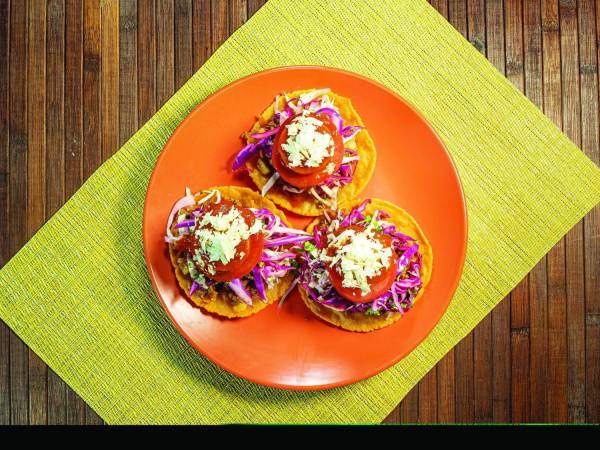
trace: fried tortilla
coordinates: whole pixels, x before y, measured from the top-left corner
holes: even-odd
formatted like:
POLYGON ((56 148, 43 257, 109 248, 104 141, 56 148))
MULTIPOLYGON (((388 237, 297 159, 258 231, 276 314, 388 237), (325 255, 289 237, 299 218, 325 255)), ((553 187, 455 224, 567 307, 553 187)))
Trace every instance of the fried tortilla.
MULTIPOLYGON (((173 245, 169 245, 169 252, 172 265, 180 287, 192 302, 209 312, 230 318, 246 317, 257 313, 281 298, 293 281, 293 274, 289 273, 284 277, 280 278, 276 285, 271 288, 266 288, 267 302, 262 300, 254 287, 246 289, 251 295, 253 306, 248 305, 236 296, 228 287, 221 283, 215 286, 211 286, 205 291, 196 290, 190 297, 188 294, 193 282, 188 272, 185 261, 181 262, 178 252, 174 250, 173 245)), ((224 199, 229 200, 242 207, 261 209, 266 208, 279 217, 285 225, 289 226, 285 216, 272 202, 249 188, 234 186, 227 186, 223 187, 215 187, 202 191, 207 193, 211 190, 218 190, 224 199)))
MULTIPOLYGON (((372 199, 371 203, 366 206, 365 215, 373 214, 376 210, 388 212, 391 216, 384 220, 394 224, 399 232, 406 234, 416 239, 419 245, 419 249, 422 259, 420 276, 422 281, 422 286, 413 301, 413 305, 422 296, 431 277, 433 258, 432 248, 424 233, 414 218, 403 209, 387 201, 376 199, 372 199)), ((303 288, 299 287, 301 296, 305 304, 312 312, 325 321, 347 330, 359 332, 368 332, 385 327, 399 320, 403 315, 399 312, 387 312, 380 315, 369 315, 363 312, 348 312, 336 311, 311 300, 303 288)), ((339 208, 347 212, 361 204, 362 200, 355 200, 339 208)), ((319 218, 313 221, 306 230, 311 233, 313 228, 320 223, 321 219, 319 218)))
MULTIPOLYGON (((376 162, 376 151, 374 143, 367 129, 363 128, 350 140, 345 143, 345 147, 358 151, 359 160, 351 182, 347 185, 341 187, 338 194, 338 205, 350 201, 358 195, 366 186, 373 174, 376 162)), ((266 197, 278 205, 288 210, 304 216, 320 216, 325 206, 309 193, 305 192, 297 194, 286 191, 280 185, 276 184, 267 192, 266 197)), ((246 162, 246 166, 254 183, 260 191, 274 173, 272 166, 255 155, 246 162)), ((349 99, 338 95, 330 91, 327 96, 332 99, 345 123, 352 125, 365 126, 349 99)), ((256 133, 261 132, 274 116, 274 102, 262 113, 247 136, 256 133)), ((297 97, 304 93, 313 91, 313 89, 295 91, 288 94, 289 98, 297 97)), ((280 95, 278 109, 282 109, 285 104, 285 98, 280 95)), ((256 141, 249 137, 248 142, 256 141)))

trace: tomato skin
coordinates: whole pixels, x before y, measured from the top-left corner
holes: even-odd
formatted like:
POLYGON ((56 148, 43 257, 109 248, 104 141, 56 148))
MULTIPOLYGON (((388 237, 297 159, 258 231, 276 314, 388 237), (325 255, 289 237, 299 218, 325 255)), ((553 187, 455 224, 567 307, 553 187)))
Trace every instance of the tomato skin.
POLYGON ((339 132, 328 116, 323 114, 317 115, 311 114, 310 116, 316 117, 324 123, 318 130, 329 132, 334 142, 334 153, 332 157, 325 158, 319 166, 315 167, 290 167, 286 152, 282 149, 281 144, 287 142, 287 126, 297 115, 288 118, 282 125, 275 139, 272 152, 272 165, 279 173, 282 179, 291 185, 300 188, 305 188, 319 185, 323 183, 331 174, 338 170, 342 162, 344 153, 343 141, 339 132), (327 172, 327 166, 333 162, 334 166, 333 172, 327 172))
POLYGON ((208 276, 216 281, 230 281, 234 279, 239 278, 251 272, 254 267, 261 260, 264 244, 264 236, 260 233, 251 236, 248 241, 250 244, 248 253, 239 261, 235 260, 237 264, 225 271, 219 271, 212 275, 208 274, 208 276))
MULTIPOLYGON (((227 263, 223 263, 219 261, 209 263, 215 269, 215 273, 210 273, 208 270, 209 261, 203 257, 203 264, 196 264, 197 269, 207 277, 216 281, 230 281, 234 279, 248 274, 261 259, 264 246, 264 236, 260 232, 250 236, 249 238, 239 243, 235 249, 236 257, 227 263), (240 258, 237 256, 243 252, 244 256, 240 258)), ((220 214, 218 213, 226 214, 233 206, 238 209, 247 225, 251 227, 257 219, 250 209, 241 207, 237 207, 229 200, 222 199, 219 203, 210 203, 203 206, 205 213, 220 214)), ((198 248, 198 244, 192 235, 186 235, 175 244, 175 249, 179 251, 185 251, 194 254, 198 248)), ((199 228, 195 227, 194 233, 199 228)))
MULTIPOLYGON (((343 287, 343 276, 337 271, 337 267, 333 267, 329 265, 326 267, 330 277, 330 280, 334 288, 341 296, 350 301, 356 303, 364 303, 372 301, 379 297, 389 290, 396 277, 396 270, 398 262, 398 256, 392 249, 392 255, 390 259, 388 267, 383 269, 379 275, 368 279, 370 290, 369 294, 363 295, 360 288, 349 288, 343 287)), ((375 232, 374 236, 386 246, 391 248, 392 244, 392 238, 388 235, 381 233, 375 232)), ((365 228, 355 225, 339 228, 335 234, 337 235, 347 229, 353 229, 357 231, 361 231, 365 228)))
POLYGON ((193 239, 191 235, 187 234, 189 235, 184 235, 178 240, 174 243, 174 247, 177 252, 187 252, 193 254, 197 246, 197 242, 193 239))

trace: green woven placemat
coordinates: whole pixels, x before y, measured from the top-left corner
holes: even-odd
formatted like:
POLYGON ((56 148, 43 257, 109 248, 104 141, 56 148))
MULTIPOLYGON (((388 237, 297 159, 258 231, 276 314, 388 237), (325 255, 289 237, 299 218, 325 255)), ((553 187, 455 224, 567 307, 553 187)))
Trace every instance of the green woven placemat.
POLYGON ((0 272, 0 317, 108 423, 353 422, 379 422, 438 360, 475 326, 583 215, 600 201, 600 170, 423 0, 362 2, 271 0, 248 23, 235 33, 170 101, 111 159, 102 167, 0 272), (456 161, 466 192, 469 216, 468 253, 461 284, 445 316, 428 338, 403 361, 380 375, 348 387, 318 392, 291 392, 261 387, 227 374, 195 352, 176 331, 161 308, 148 279, 142 251, 141 226, 143 202, 148 179, 159 152, 174 128, 197 103, 219 88, 243 76, 269 67, 300 64, 330 65, 361 73, 390 87, 415 105, 438 131, 456 161))

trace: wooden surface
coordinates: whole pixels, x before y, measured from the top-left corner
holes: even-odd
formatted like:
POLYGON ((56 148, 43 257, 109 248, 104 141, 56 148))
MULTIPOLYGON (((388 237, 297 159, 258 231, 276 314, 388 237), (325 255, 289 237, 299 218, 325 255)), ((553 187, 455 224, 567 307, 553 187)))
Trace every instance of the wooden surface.
MULTIPOLYGON (((263 1, 241 0, 90 0, 0 0, 0 265, 4 264, 106 158, 115 152, 173 94, 223 41, 262 5, 263 1)), ((596 208, 545 256, 520 285, 418 384, 388 418, 387 422, 600 422, 600 208, 596 208)), ((432 4, 483 54, 559 126, 599 165, 598 106, 598 76, 600 1, 516 0, 431 0, 432 4)), ((0 424, 95 424, 103 421, 0 321, 0 424)))

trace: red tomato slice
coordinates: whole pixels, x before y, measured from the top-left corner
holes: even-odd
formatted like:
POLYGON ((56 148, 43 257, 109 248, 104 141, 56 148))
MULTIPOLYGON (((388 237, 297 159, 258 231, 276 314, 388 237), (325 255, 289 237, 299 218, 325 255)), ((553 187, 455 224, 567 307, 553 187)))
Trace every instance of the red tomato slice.
MULTIPOLYGON (((236 257, 227 263, 213 262, 212 264, 216 271, 214 274, 209 273, 206 266, 208 261, 204 260, 205 266, 197 269, 210 278, 219 281, 229 281, 245 275, 250 272, 255 265, 260 261, 264 245, 264 236, 260 233, 252 235, 249 239, 240 242, 236 248, 236 257), (238 256, 243 253, 242 257, 238 256)), ((235 205, 227 200, 223 200, 218 204, 212 203, 205 207, 206 212, 219 213, 226 213, 235 205)), ((240 211, 242 216, 249 227, 253 225, 255 220, 258 220, 248 208, 237 207, 240 211)))
POLYGON ((197 242, 193 239, 191 235, 183 235, 179 240, 175 242, 174 247, 176 251, 181 252, 187 252, 193 254, 197 246, 197 242))
POLYGON ((331 135, 334 142, 334 154, 329 157, 325 157, 319 166, 314 167, 290 166, 287 152, 280 146, 288 140, 288 131, 287 126, 297 117, 301 114, 297 114, 287 119, 282 125, 275 139, 273 147, 273 154, 277 154, 285 167, 296 174, 303 175, 315 174, 321 172, 325 172, 329 163, 333 161, 336 166, 335 171, 340 167, 337 164, 338 157, 340 162, 343 157, 343 140, 337 128, 331 121, 328 115, 324 114, 310 114, 308 115, 324 122, 317 130, 322 133, 327 133, 331 135), (341 154, 342 158, 339 158, 341 154))
POLYGON ((232 268, 227 271, 217 271, 217 273, 213 275, 209 275, 211 278, 217 281, 230 281, 234 279, 239 278, 251 272, 252 270, 261 259, 264 246, 264 237, 261 233, 252 235, 248 241, 250 244, 248 253, 232 268))
MULTIPOLYGON (((357 288, 349 288, 343 287, 343 277, 336 269, 336 267, 326 266, 329 274, 331 282, 336 291, 343 297, 350 301, 357 303, 364 303, 369 302, 379 297, 389 290, 396 276, 396 270, 398 262, 398 257, 393 250, 388 267, 383 269, 380 274, 367 280, 371 289, 368 294, 362 295, 361 289, 357 288)), ((386 234, 375 232, 374 237, 379 240, 386 246, 392 247, 392 238, 386 234)), ((336 235, 347 229, 354 229, 361 232, 364 228, 354 225, 341 228, 336 231, 336 235)), ((332 251, 337 251, 333 248, 332 251)))

